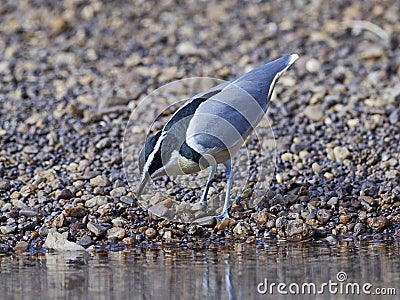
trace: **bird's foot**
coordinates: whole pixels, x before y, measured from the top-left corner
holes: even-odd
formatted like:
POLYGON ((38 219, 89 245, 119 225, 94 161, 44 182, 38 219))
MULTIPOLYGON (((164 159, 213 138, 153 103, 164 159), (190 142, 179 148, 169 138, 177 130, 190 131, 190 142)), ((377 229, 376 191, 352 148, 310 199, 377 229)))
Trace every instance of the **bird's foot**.
POLYGON ((218 219, 229 218, 229 214, 227 209, 226 211, 224 211, 219 215, 215 216, 214 218, 218 219))

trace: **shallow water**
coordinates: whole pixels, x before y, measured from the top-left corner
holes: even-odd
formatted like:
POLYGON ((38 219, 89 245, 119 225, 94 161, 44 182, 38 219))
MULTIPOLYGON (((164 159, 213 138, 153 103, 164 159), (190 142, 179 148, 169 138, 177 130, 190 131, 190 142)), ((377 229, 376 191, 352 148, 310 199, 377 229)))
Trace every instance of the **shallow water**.
POLYGON ((0 299, 255 299, 293 299, 304 298, 331 299, 372 299, 362 291, 363 286, 366 292, 375 293, 378 288, 386 288, 385 293, 392 293, 396 290, 397 295, 381 296, 380 299, 399 299, 400 289, 400 242, 385 242, 365 243, 343 242, 336 244, 314 242, 291 244, 283 243, 265 244, 257 247, 243 244, 198 251, 172 248, 165 248, 158 250, 148 250, 132 249, 122 251, 91 254, 87 253, 49 253, 38 255, 26 255, 0 256, 0 299), (289 293, 285 295, 278 291, 276 285, 271 289, 272 283, 286 283, 286 288, 281 285, 281 291, 289 293), (349 283, 359 285, 361 295, 356 295, 357 288, 352 289, 349 283), (304 295, 289 295, 296 292, 297 285, 304 295), (331 280, 331 293, 328 286, 322 286, 331 280), (315 292, 311 287, 315 284, 315 292))

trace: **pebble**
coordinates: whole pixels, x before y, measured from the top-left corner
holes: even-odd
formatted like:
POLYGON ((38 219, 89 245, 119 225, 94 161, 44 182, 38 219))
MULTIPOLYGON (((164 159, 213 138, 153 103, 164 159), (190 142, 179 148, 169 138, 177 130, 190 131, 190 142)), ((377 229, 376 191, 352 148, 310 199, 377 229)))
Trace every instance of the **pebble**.
POLYGON ((331 211, 326 209, 319 209, 316 215, 318 220, 321 224, 325 224, 331 219, 332 215, 331 211))
POLYGON ((77 239, 77 244, 82 246, 86 248, 92 244, 93 242, 92 238, 88 235, 83 235, 85 236, 79 237, 77 239))
POLYGON ((14 247, 13 246, 14 251, 19 252, 24 252, 29 248, 29 244, 25 241, 18 241, 14 247))
POLYGON ((376 231, 380 231, 387 227, 389 225, 389 221, 386 217, 382 216, 379 216, 375 217, 371 217, 367 219, 367 223, 369 227, 376 231))
POLYGON ((248 231, 247 230, 245 226, 242 224, 244 223, 238 222, 234 228, 233 227, 233 232, 235 235, 244 236, 246 235, 248 231))
POLYGON ((82 204, 78 204, 76 207, 66 208, 64 211, 64 215, 67 217, 81 218, 85 216, 87 212, 85 208, 82 204))
POLYGON ((104 176, 100 175, 99 175, 95 177, 91 179, 90 178, 90 183, 92 186, 99 187, 106 187, 111 185, 111 184, 104 176))
POLYGON ((284 152, 281 156, 282 161, 291 161, 293 157, 293 154, 289 152, 285 153, 284 152))
POLYGON ((89 222, 87 225, 87 229, 95 235, 95 236, 100 237, 104 235, 106 233, 107 229, 107 228, 99 224, 93 223, 94 222, 89 222))
POLYGON ((20 210, 19 214, 22 216, 29 217, 33 217, 38 216, 38 211, 36 209, 28 208, 24 208, 20 210))
POLYGON ((56 199, 57 200, 66 199, 66 200, 70 199, 74 197, 74 195, 71 191, 70 189, 66 188, 64 189, 63 189, 57 194, 56 199))
POLYGON ((321 65, 319 61, 317 59, 311 58, 311 59, 307 61, 305 66, 307 71, 313 74, 318 73, 320 71, 321 65))
POLYGON ((206 217, 202 217, 195 220, 194 223, 198 224, 198 225, 211 228, 216 226, 217 222, 216 218, 215 218, 212 216, 204 216, 206 217))
POLYGON ((149 238, 154 238, 157 233, 157 231, 156 230, 152 228, 148 228, 147 230, 146 228, 145 235, 149 238))
POLYGON ((320 106, 316 105, 310 106, 312 105, 308 106, 307 106, 303 112, 303 113, 305 116, 306 117, 312 121, 317 122, 323 121, 324 119, 324 115, 320 106))
POLYGON ((350 153, 348 149, 346 147, 342 147, 338 146, 333 148, 333 151, 335 159, 339 162, 343 162, 346 159, 350 157, 350 153))
POLYGON ((15 208, 19 209, 23 209, 27 207, 27 205, 21 200, 12 199, 11 202, 11 203, 15 208))
POLYGON ((311 226, 305 223, 301 220, 297 219, 298 220, 289 220, 287 223, 285 232, 287 240, 295 242, 305 240, 309 238, 312 234, 312 231, 311 226))
POLYGON ((107 238, 110 239, 114 238, 121 239, 125 237, 126 233, 124 229, 120 227, 113 227, 107 230, 107 238))
POLYGON ((226 217, 221 220, 217 220, 217 223, 215 227, 216 229, 222 231, 226 229, 231 223, 232 220, 230 218, 226 217))
POLYGON ((320 173, 324 170, 322 168, 318 163, 314 162, 311 167, 313 168, 311 169, 315 172, 320 173))
POLYGON ((65 215, 62 213, 61 213, 55 217, 52 221, 51 223, 52 227, 60 228, 64 226, 65 215))
POLYGON ((37 147, 32 145, 27 145, 29 146, 25 146, 23 149, 23 153, 24 152, 28 154, 37 154, 39 151, 37 147))
POLYGON ((9 191, 11 187, 11 185, 9 181, 7 180, 1 180, 0 178, 0 191, 9 191))
POLYGON ((5 226, 0 226, 0 230, 2 234, 8 234, 12 233, 16 230, 17 226, 13 226, 7 225, 5 226))
POLYGON ((67 240, 67 235, 61 234, 59 233, 55 230, 50 230, 45 241, 43 245, 43 247, 49 248, 58 251, 80 251, 84 250, 84 248, 76 243, 67 240))
POLYGON ((94 207, 103 205, 107 203, 107 197, 103 196, 96 196, 84 202, 85 207, 89 208, 93 208, 94 207))

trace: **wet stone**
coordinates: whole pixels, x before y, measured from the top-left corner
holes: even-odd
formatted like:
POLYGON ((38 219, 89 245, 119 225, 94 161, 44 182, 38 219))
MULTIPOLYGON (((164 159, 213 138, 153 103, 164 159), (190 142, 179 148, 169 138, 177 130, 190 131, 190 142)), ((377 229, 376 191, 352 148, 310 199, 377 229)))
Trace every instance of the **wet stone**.
POLYGON ((107 238, 110 239, 115 238, 120 239, 124 238, 126 233, 124 229, 120 227, 113 227, 107 230, 107 238))
POLYGON ((14 251, 20 252, 24 252, 29 248, 29 244, 25 241, 18 241, 14 247, 14 251))
POLYGON ((316 215, 318 220, 321 224, 325 224, 331 219, 332 215, 331 211, 325 209, 322 209, 318 210, 316 215))
POLYGON ((91 237, 87 235, 84 235, 84 236, 77 238, 77 242, 76 242, 77 244, 82 246, 86 248, 86 247, 90 246, 93 242, 93 241, 91 237))
POLYGON ((107 228, 99 224, 93 223, 94 222, 89 222, 87 225, 87 229, 92 232, 95 236, 100 237, 106 234, 107 228))
POLYGON ((149 238, 154 238, 157 233, 157 231, 156 230, 152 228, 148 228, 147 230, 146 228, 145 235, 149 238))
POLYGON ((379 217, 372 217, 367 219, 367 223, 369 227, 376 231, 380 231, 387 227, 389 225, 389 221, 386 217, 382 216, 377 216, 379 217))
POLYGON ((216 226, 217 222, 217 219, 215 217, 211 216, 206 216, 197 219, 193 222, 201 226, 208 227, 212 228, 212 227, 216 226))

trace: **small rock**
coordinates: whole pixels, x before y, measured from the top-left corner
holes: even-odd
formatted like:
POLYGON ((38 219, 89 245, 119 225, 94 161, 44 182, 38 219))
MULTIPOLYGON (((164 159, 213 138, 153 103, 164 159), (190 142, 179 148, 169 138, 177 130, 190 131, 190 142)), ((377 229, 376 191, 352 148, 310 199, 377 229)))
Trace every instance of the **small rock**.
POLYGON ((194 221, 194 223, 198 224, 198 225, 211 228, 216 226, 217 222, 216 218, 215 218, 212 216, 204 216, 206 217, 199 218, 194 221))
POLYGON ((38 216, 38 212, 34 209, 30 208, 24 208, 20 210, 19 214, 23 216, 30 217, 38 216))
POLYGON ((111 139, 107 137, 102 139, 101 139, 97 142, 95 146, 97 149, 101 149, 109 147, 111 144, 111 139))
POLYGON ((78 206, 70 208, 66 208, 64 211, 65 216, 68 217, 81 218, 85 216, 87 212, 86 211, 82 204, 78 205, 78 206))
POLYGON ((8 234, 12 233, 16 230, 17 226, 13 226, 7 225, 5 226, 0 226, 0 230, 2 234, 8 234))
POLYGON ((92 238, 90 236, 86 235, 83 236, 78 238, 77 239, 77 244, 82 246, 86 248, 86 247, 90 246, 93 242, 92 238))
POLYGON ((305 223, 301 220, 300 219, 297 219, 293 220, 289 220, 287 223, 285 232, 286 238, 289 241, 301 241, 309 238, 312 234, 312 230, 311 226, 305 223))
POLYGON ((340 223, 345 224, 347 224, 349 222, 350 218, 350 216, 348 215, 340 215, 339 218, 340 223))
POLYGON ((107 230, 106 227, 102 226, 102 225, 91 222, 90 221, 87 225, 87 229, 93 233, 97 236, 99 237, 104 235, 105 234, 107 230))
POLYGON ((70 189, 66 188, 62 190, 61 190, 56 197, 56 200, 66 199, 67 200, 73 198, 75 196, 71 191, 70 189))
POLYGON ((377 216, 379 217, 371 217, 367 219, 367 223, 369 227, 376 231, 380 231, 387 227, 389 225, 389 221, 386 217, 382 216, 377 216))
POLYGON ((309 119, 315 122, 319 122, 324 120, 324 115, 320 106, 318 105, 314 105, 312 106, 307 106, 303 112, 304 115, 309 119))
POLYGON ((122 242, 126 244, 127 245, 131 245, 135 242, 135 238, 133 237, 126 237, 124 238, 123 238, 122 242))
POLYGON ((218 230, 222 231, 230 225, 231 219, 227 217, 226 217, 222 219, 217 221, 217 225, 214 227, 218 230))
POLYGON ((18 241, 14 247, 14 251, 20 252, 24 252, 29 248, 29 244, 25 241, 18 241))
POLYGON ((330 235, 326 237, 326 241, 330 243, 334 243, 338 241, 337 240, 334 236, 330 235))
POLYGON ((0 253, 7 253, 11 251, 11 247, 9 245, 2 243, 0 243, 0 253))
POLYGON ((173 200, 171 198, 167 198, 159 203, 163 204, 162 205, 168 208, 171 208, 173 204, 173 200))
POLYGON ((347 121, 347 125, 351 128, 355 128, 359 127, 360 121, 359 119, 350 119, 347 121))
POLYGON ((236 235, 243 236, 247 234, 247 230, 245 226, 243 226, 243 223, 239 222, 233 229, 233 233, 236 235))
POLYGON ((313 58, 312 58, 306 62, 305 67, 307 71, 313 74, 318 73, 321 67, 321 65, 319 61, 313 58))
POLYGON ((65 215, 62 213, 60 213, 60 214, 56 216, 53 220, 51 224, 53 228, 54 227, 59 228, 63 227, 65 218, 65 215))
POLYGON ((331 211, 324 209, 319 209, 317 212, 317 217, 318 221, 322 224, 325 224, 329 221, 332 216, 332 215, 331 211))
POLYGON ((118 188, 114 188, 110 193, 110 197, 111 195, 112 197, 117 199, 125 195, 126 195, 126 188, 124 187, 116 187, 118 188))
POLYGON ((366 228, 365 229, 365 225, 362 223, 356 223, 353 230, 355 236, 356 236, 360 235, 364 233, 366 228))
POLYGON ((342 147, 338 146, 334 148, 333 151, 335 159, 339 162, 343 162, 346 159, 350 157, 350 153, 348 149, 346 147, 342 147))
POLYGON ((106 204, 107 204, 107 197, 103 196, 96 196, 90 199, 85 202, 85 207, 90 208, 92 208, 96 206, 100 206, 106 204))
POLYGON ((19 200, 12 199, 11 202, 11 203, 15 208, 20 209, 26 208, 27 206, 23 201, 19 200))
POLYGON ((7 191, 11 189, 11 185, 9 181, 8 180, 4 180, 0 179, 0 191, 7 191))
POLYGON ((124 203, 128 205, 132 205, 134 203, 134 199, 132 197, 126 196, 121 196, 119 200, 124 203))
POLYGON ((29 146, 25 146, 23 149, 23 152, 29 154, 35 154, 39 152, 38 148, 32 145, 27 145, 29 146))
POLYGON ((100 175, 99 175, 95 177, 91 179, 90 178, 90 183, 92 186, 105 187, 110 186, 111 184, 104 176, 100 175))
POLYGON ((152 228, 148 228, 147 230, 146 228, 145 235, 149 238, 154 238, 157 233, 157 231, 156 230, 152 228))
POLYGON ((192 211, 199 211, 203 210, 204 206, 202 203, 198 202, 196 202, 196 204, 195 202, 191 208, 192 211))
POLYGON ((256 242, 255 241, 255 237, 253 236, 251 236, 247 238, 245 242, 249 244, 256 242))
POLYGON ((207 51, 198 47, 194 43, 185 41, 186 42, 182 42, 177 46, 176 51, 179 55, 192 56, 200 56, 204 57, 207 56, 207 51))
POLYGON ((58 233, 55 229, 51 229, 53 230, 50 230, 43 246, 47 248, 53 249, 57 251, 81 251, 85 249, 82 246, 75 243, 67 240, 67 235, 65 235, 58 233))
POLYGON ((157 215, 155 216, 161 217, 172 218, 174 214, 174 212, 170 210, 166 207, 160 203, 156 203, 158 204, 154 205, 147 210, 152 214, 157 215))
POLYGON ((400 172, 397 170, 388 170, 390 171, 386 171, 385 174, 385 178, 390 179, 394 179, 400 177, 400 172))
POLYGON ((333 206, 337 205, 338 201, 338 198, 337 197, 333 197, 329 199, 327 203, 327 205, 332 206, 333 206))
POLYGON ((288 161, 292 160, 293 156, 293 154, 289 152, 285 152, 287 153, 283 153, 281 156, 282 161, 288 161))
POLYGON ((240 197, 243 199, 246 199, 251 197, 253 193, 253 189, 252 188, 248 188, 246 189, 242 192, 240 197))
POLYGON ((108 230, 107 231, 107 238, 109 239, 116 238, 120 239, 124 238, 126 233, 124 229, 120 227, 113 227, 108 230))
POLYGON ((321 173, 323 171, 322 167, 317 163, 315 161, 312 165, 312 169, 314 172, 321 173))

